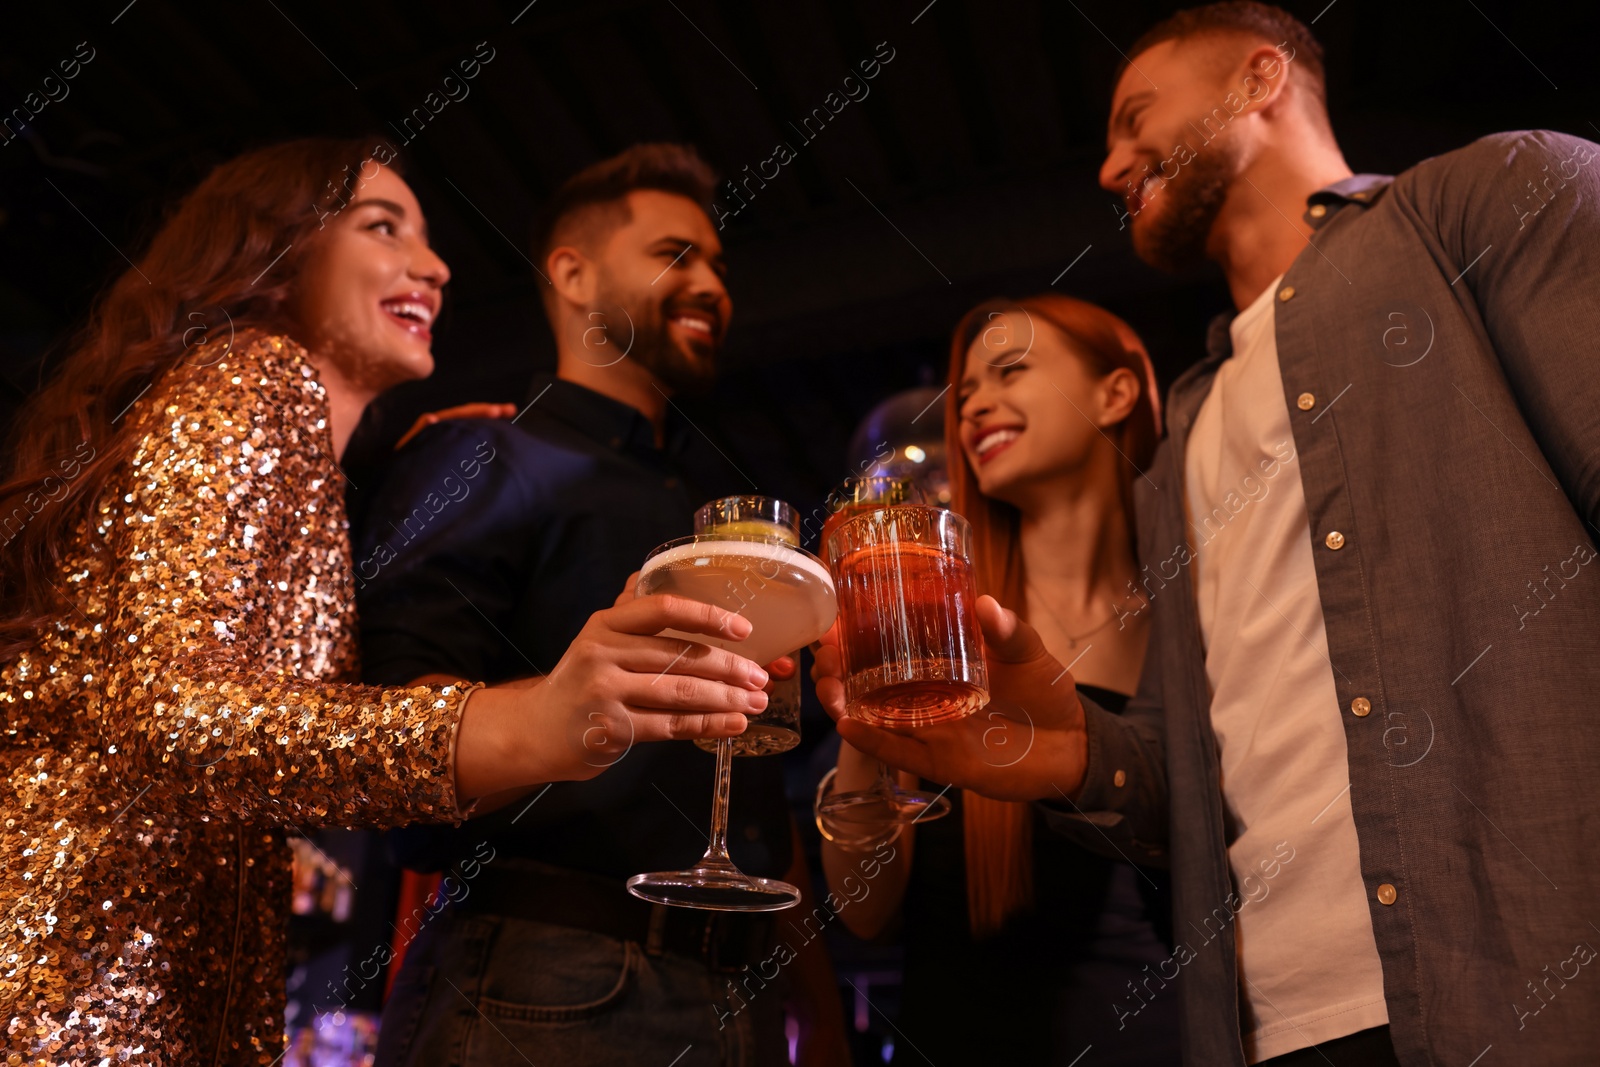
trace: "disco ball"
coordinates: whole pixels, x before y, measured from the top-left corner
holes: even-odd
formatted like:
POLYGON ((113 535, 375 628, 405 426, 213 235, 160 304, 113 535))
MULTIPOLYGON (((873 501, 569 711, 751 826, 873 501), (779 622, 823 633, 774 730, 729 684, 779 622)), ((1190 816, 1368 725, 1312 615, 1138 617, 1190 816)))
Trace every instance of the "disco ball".
POLYGON ((894 394, 873 408, 858 426, 849 445, 849 458, 853 467, 867 476, 911 477, 928 502, 948 507, 951 497, 945 458, 944 429, 944 389, 928 386, 910 389, 894 394))

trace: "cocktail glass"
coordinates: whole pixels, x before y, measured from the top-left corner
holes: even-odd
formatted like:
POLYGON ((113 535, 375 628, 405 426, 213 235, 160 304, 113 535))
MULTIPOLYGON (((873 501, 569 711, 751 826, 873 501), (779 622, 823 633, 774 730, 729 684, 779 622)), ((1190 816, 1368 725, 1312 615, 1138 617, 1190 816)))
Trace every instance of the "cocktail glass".
MULTIPOLYGON (((696 534, 771 536, 797 548, 801 545, 799 517, 787 503, 770 497, 744 495, 720 498, 697 509, 693 528, 696 534)), ((786 653, 795 663, 795 672, 787 679, 773 678, 767 709, 751 721, 745 732, 731 740, 734 756, 755 756, 777 754, 793 749, 800 743, 801 698, 800 653, 795 649, 786 653)), ((715 753, 719 742, 714 739, 696 739, 693 744, 705 751, 715 753)))
MULTIPOLYGON (((675 594, 741 614, 753 625, 752 633, 742 641, 663 631, 668 636, 724 648, 764 664, 820 638, 831 626, 837 610, 834 587, 827 568, 815 557, 797 547, 794 533, 731 525, 748 520, 736 518, 725 524, 661 545, 647 557, 636 591, 638 595, 675 594)), ((729 786, 736 739, 722 739, 718 742, 710 844, 698 865, 684 871, 641 873, 628 880, 629 893, 655 903, 718 911, 774 911, 798 904, 800 890, 783 881, 746 875, 732 862, 726 846, 729 786)), ((770 498, 745 497, 753 510, 775 504, 774 512, 792 515, 792 509, 770 498)))

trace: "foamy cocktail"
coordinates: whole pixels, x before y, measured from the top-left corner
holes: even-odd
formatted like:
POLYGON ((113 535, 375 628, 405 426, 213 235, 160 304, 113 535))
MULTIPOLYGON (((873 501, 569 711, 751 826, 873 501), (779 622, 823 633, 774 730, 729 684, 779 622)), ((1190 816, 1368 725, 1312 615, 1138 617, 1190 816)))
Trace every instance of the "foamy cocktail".
MULTIPOLYGON (((647 561, 636 589, 639 595, 671 594, 714 605, 743 616, 752 626, 752 633, 742 641, 666 630, 663 635, 725 648, 764 665, 810 643, 827 631, 836 613, 835 591, 827 569, 816 559, 787 544, 754 534, 702 534, 663 546, 647 561)), ((797 722, 772 722, 765 715, 754 718, 744 734, 732 740, 735 755, 763 755, 785 751, 799 743, 797 722)), ((701 747, 714 748, 714 742, 705 742, 701 747)))
MULTIPOLYGON (((752 625, 746 639, 665 631, 661 635, 701 644, 726 649, 765 665, 824 636, 836 616, 836 599, 831 574, 820 561, 797 547, 797 526, 790 506, 771 498, 751 496, 716 501, 729 520, 698 534, 659 546, 645 562, 636 590, 638 596, 673 594, 743 615, 752 625), (771 523, 756 517, 768 515, 782 521, 771 523)), ((726 848, 727 806, 732 754, 760 755, 783 751, 798 742, 797 723, 764 723, 758 714, 741 737, 715 742, 717 758, 710 848, 697 866, 686 871, 643 873, 628 880, 630 893, 653 902, 714 910, 774 910, 792 906, 800 900, 797 888, 782 881, 746 876, 729 859, 726 848)))

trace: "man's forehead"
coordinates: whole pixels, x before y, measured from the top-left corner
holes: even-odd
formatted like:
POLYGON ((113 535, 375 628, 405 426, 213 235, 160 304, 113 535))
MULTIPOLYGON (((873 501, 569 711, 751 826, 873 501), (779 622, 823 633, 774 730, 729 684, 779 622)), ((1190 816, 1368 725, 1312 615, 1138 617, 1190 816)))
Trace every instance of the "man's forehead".
POLYGON ((709 217, 701 206, 688 197, 667 191, 650 189, 638 189, 628 193, 627 198, 632 218, 628 225, 647 240, 670 234, 683 235, 692 230, 698 239, 697 243, 707 243, 717 240, 709 217))
POLYGON ((1165 40, 1152 45, 1129 57, 1117 80, 1113 95, 1111 111, 1113 118, 1127 99, 1141 93, 1155 94, 1159 92, 1161 79, 1157 74, 1171 74, 1171 59, 1180 42, 1176 40, 1165 40))

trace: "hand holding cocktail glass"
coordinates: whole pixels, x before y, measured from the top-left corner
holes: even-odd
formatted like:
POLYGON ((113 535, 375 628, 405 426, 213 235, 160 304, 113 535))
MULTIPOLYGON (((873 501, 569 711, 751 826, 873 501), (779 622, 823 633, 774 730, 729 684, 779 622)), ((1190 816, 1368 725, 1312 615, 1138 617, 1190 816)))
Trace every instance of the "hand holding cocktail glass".
POLYGON ((482 800, 536 783, 591 779, 623 759, 634 744, 682 738, 715 738, 740 735, 767 706, 768 671, 738 652, 702 647, 698 655, 680 655, 684 642, 656 636, 665 629, 694 633, 740 635, 748 631, 748 621, 727 610, 683 598, 630 599, 593 614, 548 675, 475 691, 465 706, 455 754, 458 794, 464 799, 482 800))
MULTIPOLYGON (((832 623, 836 612, 834 585, 825 565, 798 547, 799 520, 789 506, 772 498, 748 496, 713 501, 696 515, 697 534, 661 545, 649 555, 636 588, 641 600, 678 596, 731 611, 740 628, 725 635, 662 630, 663 639, 676 639, 684 657, 711 654, 711 645, 767 664, 818 639, 832 623)), ((686 870, 637 874, 628 880, 629 892, 650 902, 711 910, 766 911, 790 907, 800 901, 799 889, 783 881, 747 876, 730 860, 726 839, 729 784, 734 753, 758 756, 782 751, 798 742, 798 700, 773 702, 793 705, 788 719, 781 713, 754 725, 739 737, 718 740, 709 848, 696 866, 686 870)))
POLYGON ((1047 651, 1034 628, 986 594, 976 600, 975 615, 983 634, 991 700, 978 714, 913 729, 875 726, 847 714, 844 665, 836 637, 831 631, 816 649, 813 674, 820 703, 837 724, 841 739, 864 753, 928 780, 953 784, 999 800, 1025 801, 1074 796, 1082 784, 1088 758, 1083 709, 1070 673, 1047 651))

